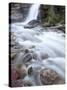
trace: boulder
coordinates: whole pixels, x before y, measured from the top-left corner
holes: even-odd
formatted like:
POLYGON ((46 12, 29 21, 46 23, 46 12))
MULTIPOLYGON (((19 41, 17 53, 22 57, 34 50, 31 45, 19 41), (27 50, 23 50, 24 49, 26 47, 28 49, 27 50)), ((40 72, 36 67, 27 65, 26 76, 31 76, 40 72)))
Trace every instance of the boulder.
POLYGON ((13 52, 15 53, 11 53, 11 54, 10 57, 11 55, 11 60, 14 60, 16 58, 17 54, 18 53, 13 52))
POLYGON ((64 84, 64 80, 62 80, 58 74, 53 70, 48 68, 44 68, 46 69, 42 69, 40 73, 40 79, 43 85, 47 85, 58 84, 64 84))
POLYGON ((11 65, 11 79, 12 81, 20 79, 23 79, 27 74, 27 70, 25 65, 23 64, 19 64, 15 65, 11 65))
POLYGON ((19 73, 20 79, 23 79, 27 74, 27 70, 26 65, 22 64, 18 64, 17 67, 17 72, 19 73))
POLYGON ((26 26, 25 24, 24 28, 33 28, 41 24, 40 23, 38 20, 34 20, 30 21, 26 26))
POLYGON ((17 80, 11 81, 11 87, 20 87, 24 86, 24 81, 23 83, 22 79, 17 80))
POLYGON ((29 53, 25 55, 24 54, 23 61, 25 63, 30 62, 32 59, 32 55, 33 54, 29 53))

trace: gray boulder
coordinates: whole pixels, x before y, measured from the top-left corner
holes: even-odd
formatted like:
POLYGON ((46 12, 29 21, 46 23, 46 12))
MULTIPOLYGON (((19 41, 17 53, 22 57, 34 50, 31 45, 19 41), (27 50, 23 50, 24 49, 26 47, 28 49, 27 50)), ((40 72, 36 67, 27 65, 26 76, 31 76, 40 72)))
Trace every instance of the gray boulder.
POLYGON ((41 24, 40 23, 38 20, 34 20, 30 21, 26 26, 25 24, 24 28, 33 28, 41 24))

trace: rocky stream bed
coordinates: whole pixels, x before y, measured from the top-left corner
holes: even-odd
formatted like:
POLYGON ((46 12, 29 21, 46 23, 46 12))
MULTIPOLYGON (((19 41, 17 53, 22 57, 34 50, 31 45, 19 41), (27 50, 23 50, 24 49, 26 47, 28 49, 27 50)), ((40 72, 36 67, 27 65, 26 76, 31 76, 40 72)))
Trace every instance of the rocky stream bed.
POLYGON ((63 28, 62 29, 55 27, 44 27, 39 20, 35 20, 37 19, 38 12, 37 13, 36 10, 38 11, 39 8, 39 4, 38 6, 34 4, 30 7, 34 9, 32 9, 31 8, 28 15, 28 17, 25 22, 10 23, 9 34, 10 35, 9 42, 10 53, 9 54, 10 60, 11 78, 11 86, 14 87, 31 86, 38 86, 47 85, 64 84, 65 82, 65 44, 64 46, 65 39, 65 35, 64 30, 65 28, 60 25, 59 27, 63 28), (31 15, 31 9, 32 10, 33 10, 32 12, 35 13, 36 11, 35 19, 34 16, 35 15, 31 15), (31 16, 30 18, 30 14, 31 16))

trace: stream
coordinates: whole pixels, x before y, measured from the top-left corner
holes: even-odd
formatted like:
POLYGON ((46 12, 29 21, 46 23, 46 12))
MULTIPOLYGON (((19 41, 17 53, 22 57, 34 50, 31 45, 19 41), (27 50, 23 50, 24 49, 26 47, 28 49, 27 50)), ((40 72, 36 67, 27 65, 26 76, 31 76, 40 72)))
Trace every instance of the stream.
POLYGON ((40 82, 38 77, 37 76, 40 72, 40 70, 45 68, 49 68, 55 71, 56 71, 63 81, 65 80, 65 44, 64 46, 65 41, 65 37, 63 36, 64 34, 62 31, 58 30, 54 31, 56 30, 52 29, 48 28, 49 29, 44 28, 39 25, 33 28, 24 28, 24 24, 25 25, 29 22, 33 20, 37 20, 37 18, 39 10, 40 4, 33 4, 30 9, 28 15, 28 16, 24 22, 19 23, 15 23, 11 24, 11 32, 14 32, 16 38, 16 42, 21 46, 23 50, 29 50, 29 52, 25 53, 26 52, 22 52, 18 53, 18 55, 15 60, 14 62, 13 60, 13 64, 19 64, 23 63, 27 65, 27 69, 28 69, 32 67, 33 70, 33 74, 30 76, 27 75, 24 79, 25 80, 31 80, 31 81, 33 84, 33 86, 38 85, 42 85, 42 83, 40 82), (38 73, 36 76, 37 71, 38 73))

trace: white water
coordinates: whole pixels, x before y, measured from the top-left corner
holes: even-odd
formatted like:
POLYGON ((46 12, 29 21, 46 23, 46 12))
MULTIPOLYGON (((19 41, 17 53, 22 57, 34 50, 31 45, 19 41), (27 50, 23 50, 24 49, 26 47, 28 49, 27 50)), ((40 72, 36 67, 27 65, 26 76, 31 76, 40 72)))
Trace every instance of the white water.
MULTIPOLYGON (((21 23, 20 24, 22 25, 26 25, 29 21, 36 20, 37 20, 37 18, 39 11, 40 4, 35 4, 31 5, 31 7, 28 13, 28 15, 25 21, 21 23)), ((17 25, 19 25, 19 24, 18 22, 17 25)))
POLYGON ((40 4, 33 4, 30 9, 28 14, 28 18, 27 16, 25 23, 27 23, 32 20, 37 20, 37 18, 39 10, 40 4))
MULTIPOLYGON (((32 29, 26 29, 19 23, 20 26, 19 26, 16 24, 12 24, 12 25, 11 27, 13 32, 15 32, 16 36, 17 42, 25 48, 32 50, 37 56, 38 58, 39 63, 40 61, 40 65, 37 63, 36 65, 36 59, 35 61, 34 59, 35 63, 34 63, 30 65, 34 68, 37 67, 41 66, 40 67, 44 66, 45 68, 48 67, 53 69, 54 70, 64 79, 65 75, 64 71, 65 71, 64 65, 65 61, 64 60, 65 55, 64 51, 65 53, 64 48, 64 39, 63 34, 61 31, 60 33, 56 32, 50 30, 49 32, 45 32, 48 30, 45 30, 41 31, 39 27, 36 27, 32 29), (45 57, 46 53, 48 56, 46 60, 45 57), (49 62, 52 61, 52 63, 49 62), (43 57, 44 55, 44 58, 41 57, 43 57)), ((38 10, 40 5, 34 4, 30 9, 28 16, 25 22, 26 23, 34 19, 37 19, 38 14, 38 10)))

